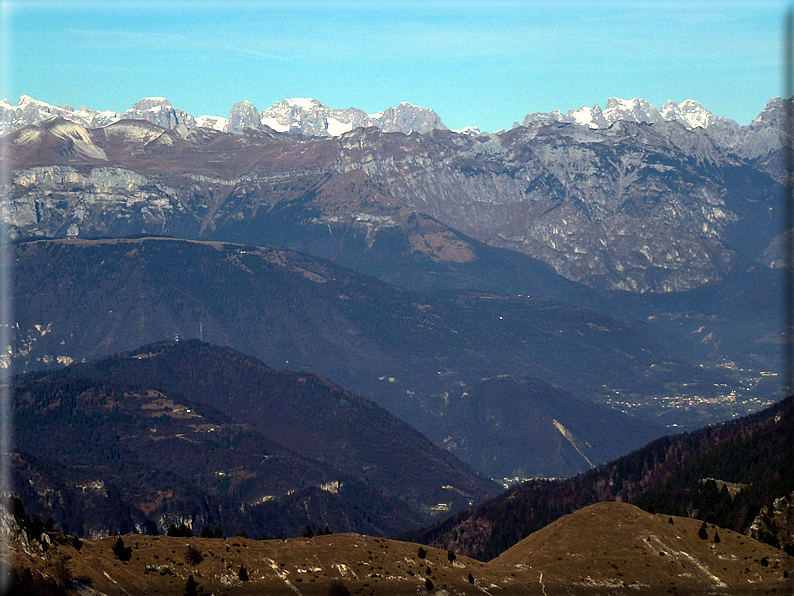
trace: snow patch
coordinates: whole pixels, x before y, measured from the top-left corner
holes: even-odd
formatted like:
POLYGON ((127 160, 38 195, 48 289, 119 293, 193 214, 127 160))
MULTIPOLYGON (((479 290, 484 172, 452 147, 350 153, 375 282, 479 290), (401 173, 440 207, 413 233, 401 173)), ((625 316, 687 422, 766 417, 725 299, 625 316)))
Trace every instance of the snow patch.
POLYGON ((344 123, 336 119, 332 118, 328 118, 327 123, 327 127, 328 133, 332 136, 339 136, 347 132, 351 131, 353 127, 352 123, 344 123))
POLYGON ((594 110, 590 107, 585 106, 568 114, 573 117, 575 123, 582 125, 588 126, 591 128, 595 128, 599 127, 595 120, 594 110))
POLYGON ((261 124, 269 127, 277 132, 286 132, 290 130, 290 126, 281 124, 273 117, 268 118, 261 118, 261 124))
POLYGON ((198 127, 204 127, 224 132, 228 130, 229 119, 223 117, 208 115, 203 115, 196 118, 196 123, 198 127))
POLYGON ((300 108, 307 111, 310 111, 320 103, 312 98, 289 98, 285 100, 289 105, 300 108))

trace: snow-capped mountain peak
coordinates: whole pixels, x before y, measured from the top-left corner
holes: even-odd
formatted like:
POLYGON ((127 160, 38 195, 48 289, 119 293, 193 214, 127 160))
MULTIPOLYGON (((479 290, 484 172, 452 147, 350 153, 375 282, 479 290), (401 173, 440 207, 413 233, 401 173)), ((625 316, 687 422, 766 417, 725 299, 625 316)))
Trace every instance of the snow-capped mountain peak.
POLYGON ((603 111, 604 116, 608 122, 613 123, 617 121, 625 121, 641 123, 653 123, 658 122, 661 118, 658 110, 651 104, 645 100, 640 98, 634 98, 630 100, 625 100, 614 97, 610 97, 603 111))
POLYGON ((714 115, 695 100, 688 99, 679 104, 672 100, 666 101, 659 110, 643 98, 635 98, 627 100, 611 96, 602 112, 597 104, 591 107, 586 106, 570 110, 564 116, 558 109, 548 113, 532 113, 527 115, 523 124, 529 126, 541 123, 558 122, 572 123, 593 128, 606 128, 617 122, 653 123, 664 122, 676 122, 689 129, 699 128, 708 129, 712 135, 720 135, 725 140, 739 128, 738 124, 730 119, 714 115))
POLYGON ((603 128, 609 124, 599 106, 597 104, 591 107, 585 106, 575 110, 570 110, 567 114, 567 119, 573 119, 572 121, 578 124, 590 127, 591 128, 603 128))

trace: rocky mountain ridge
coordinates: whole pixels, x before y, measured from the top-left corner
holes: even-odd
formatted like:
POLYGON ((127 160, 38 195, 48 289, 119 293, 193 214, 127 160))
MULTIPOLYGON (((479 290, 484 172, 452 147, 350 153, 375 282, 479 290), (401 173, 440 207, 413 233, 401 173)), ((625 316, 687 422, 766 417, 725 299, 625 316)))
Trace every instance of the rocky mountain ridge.
POLYGON ((621 121, 640 123, 679 122, 687 128, 722 128, 735 131, 739 128, 739 124, 731 119, 714 115, 697 101, 689 99, 679 103, 672 100, 667 101, 658 109, 642 98, 627 100, 614 97, 610 97, 604 109, 597 104, 569 110, 565 115, 558 110, 547 113, 532 112, 525 117, 523 124, 528 125, 537 122, 560 122, 575 123, 593 128, 607 128, 616 122, 621 121))
MULTIPOLYGON (((630 122, 640 124, 676 123, 689 130, 700 129, 713 141, 744 159, 754 160, 780 150, 783 145, 783 126, 785 101, 779 97, 770 99, 764 109, 747 126, 741 126, 732 119, 715 115, 696 101, 689 99, 679 103, 669 99, 659 108, 640 98, 627 100, 611 97, 602 111, 598 104, 569 110, 565 115, 559 109, 548 113, 534 112, 527 115, 522 124, 527 127, 556 123, 576 124, 593 129, 606 129, 619 122, 630 122)), ((782 165, 778 163, 766 171, 778 176, 782 165)))
POLYGON ((6 134, 53 117, 60 117, 88 128, 99 128, 126 119, 141 119, 169 130, 181 127, 188 130, 203 128, 236 134, 249 126, 259 127, 266 126, 277 132, 306 135, 337 136, 359 127, 376 127, 386 132, 425 133, 435 129, 446 130, 445 126, 434 111, 405 102, 375 114, 368 114, 357 108, 332 109, 313 98, 293 98, 280 101, 260 113, 251 102, 244 101, 234 104, 228 118, 206 115, 195 117, 173 106, 165 97, 147 97, 135 102, 132 108, 122 113, 111 111, 99 111, 84 107, 75 110, 69 105, 54 106, 23 95, 15 107, 6 100, 0 100, 0 134, 6 134))
MULTIPOLYGON (((16 107, 4 99, 0 101, 0 134, 6 134, 54 116, 59 116, 90 128, 102 127, 122 119, 142 119, 171 130, 181 123, 189 129, 202 127, 225 132, 239 132, 247 126, 267 126, 276 131, 307 135, 338 136, 359 127, 376 127, 386 132, 425 133, 435 129, 444 130, 448 129, 434 111, 405 102, 377 113, 369 114, 357 108, 334 109, 313 98, 287 98, 260 112, 251 102, 244 100, 233 105, 228 117, 209 115, 194 116, 173 107, 167 98, 154 96, 141 99, 123 113, 82 107, 76 110, 67 105, 55 106, 23 94, 16 107)), ((528 113, 523 120, 522 126, 553 123, 573 123, 597 129, 606 128, 619 121, 641 123, 677 122, 690 129, 703 128, 727 142, 742 128, 735 120, 711 113, 696 100, 688 99, 678 103, 669 99, 659 109, 642 98, 624 99, 610 96, 603 110, 598 104, 568 110, 564 115, 560 110, 528 113)), ((763 122, 782 100, 776 97, 749 126, 763 122)), ((472 126, 459 132, 479 134, 479 128, 472 126)), ((517 120, 512 127, 520 126, 517 120)))

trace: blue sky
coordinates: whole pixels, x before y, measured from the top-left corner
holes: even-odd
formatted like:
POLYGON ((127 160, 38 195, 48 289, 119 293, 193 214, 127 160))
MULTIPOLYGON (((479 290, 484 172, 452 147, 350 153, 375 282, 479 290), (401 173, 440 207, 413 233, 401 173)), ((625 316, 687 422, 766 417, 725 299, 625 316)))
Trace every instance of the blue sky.
POLYGON ((313 97, 333 108, 358 107, 370 113, 407 101, 435 110, 450 128, 476 125, 490 131, 508 127, 531 111, 567 110, 597 103, 603 108, 611 95, 623 98, 643 97, 658 107, 666 100, 696 99, 713 112, 747 125, 772 97, 781 95, 781 26, 788 2, 773 0, 737 1, 519 1, 327 1, 323 0, 195 2, 0 0, 2 23, 2 96, 15 104, 22 93, 50 103, 124 111, 143 96, 165 96, 176 107, 195 115, 209 114, 227 116, 232 104, 247 98, 261 110, 286 97, 313 97))

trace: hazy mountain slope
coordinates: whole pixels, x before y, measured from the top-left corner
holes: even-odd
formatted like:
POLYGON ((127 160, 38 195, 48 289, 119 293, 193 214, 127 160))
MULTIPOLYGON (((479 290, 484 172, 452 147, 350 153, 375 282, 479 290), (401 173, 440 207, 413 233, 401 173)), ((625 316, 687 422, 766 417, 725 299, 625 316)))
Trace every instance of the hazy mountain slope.
POLYGON ((610 459, 612 454, 624 452, 626 445, 641 442, 647 431, 637 427, 637 419, 575 397, 535 379, 492 378, 467 386, 462 392, 447 415, 449 434, 444 443, 458 455, 493 478, 519 478, 571 476, 610 459))
POLYGON ((63 372, 69 376, 101 378, 180 394, 216 408, 239 423, 249 425, 266 437, 305 457, 322 462, 343 473, 358 478, 387 495, 406 502, 418 513, 427 512, 441 504, 448 510, 462 509, 497 493, 499 486, 479 475, 447 451, 436 446, 409 426, 372 402, 334 385, 315 373, 275 371, 257 360, 228 348, 214 346, 194 341, 152 344, 133 351, 84 364, 76 364, 63 372))
POLYGON ((22 454, 14 460, 17 481, 32 513, 47 516, 81 534, 106 535, 115 528, 124 531, 165 532, 171 523, 185 523, 197 532, 204 526, 221 526, 227 534, 243 530, 255 536, 263 532, 296 535, 301 524, 327 524, 345 530, 388 535, 401 528, 410 527, 426 516, 398 499, 383 496, 382 491, 324 465, 296 455, 246 425, 236 423, 206 405, 171 392, 163 393, 144 384, 132 386, 95 379, 69 378, 58 372, 19 381, 14 388, 15 449, 22 454), (110 498, 113 506, 103 504, 95 511, 91 504, 110 498), (58 471, 51 477, 48 468, 58 471))
MULTIPOLYGON (((38 242, 17 244, 14 294, 19 331, 15 363, 23 370, 124 351, 162 338, 199 337, 249 353, 272 366, 317 371, 339 384, 382 405, 440 444, 454 430, 445 420, 468 385, 494 375, 533 376, 584 398, 602 392, 604 385, 626 393, 665 394, 667 383, 683 380, 711 388, 716 378, 657 349, 653 342, 616 321, 588 310, 548 300, 475 294, 445 300, 408 292, 310 257, 281 250, 158 239, 38 242)), ((621 436, 624 452, 659 434, 656 427, 638 420, 636 428, 648 438, 638 443, 621 436)), ((609 427, 598 430, 613 443, 609 427)), ((566 428, 577 425, 565 419, 566 428)))
MULTIPOLYGON (((724 482, 741 482, 743 478, 753 478, 751 491, 739 498, 720 504, 719 498, 695 502, 700 516, 715 515, 717 505, 728 509, 720 512, 720 520, 732 520, 736 530, 744 532, 769 499, 788 495, 794 490, 790 464, 792 456, 791 425, 794 418, 794 398, 790 397, 760 412, 726 423, 679 435, 660 438, 645 447, 581 475, 566 480, 535 480, 513 488, 493 500, 449 518, 426 530, 405 534, 403 538, 448 548, 487 560, 497 556, 527 535, 540 529, 566 514, 596 503, 618 500, 644 502, 646 492, 649 506, 663 502, 657 489, 679 473, 688 479, 716 478, 724 482), (740 458, 728 459, 738 453, 742 453, 740 458)), ((683 491, 678 497, 681 511, 692 501, 692 492, 683 491)))
MULTIPOLYGON (((416 212, 398 218, 399 224, 380 228, 354 225, 320 227, 316 225, 316 213, 306 201, 294 201, 285 205, 277 205, 261 217, 230 222, 221 229, 208 235, 210 239, 246 244, 284 247, 328 259, 342 266, 372 275, 394 285, 416 291, 451 290, 474 290, 548 297, 587 306, 598 307, 605 301, 599 294, 587 287, 568 280, 559 275, 547 264, 515 251, 493 247, 468 237, 428 216, 416 212)), ((359 197, 368 190, 356 188, 359 197)))
MULTIPOLYGON (((612 295, 610 307, 606 310, 650 334, 659 342, 684 359, 713 366, 773 372, 778 370, 780 355, 780 333, 783 323, 784 308, 783 273, 781 269, 772 269, 756 264, 743 271, 733 272, 717 283, 707 285, 685 292, 636 296, 625 293, 612 295)), ((757 396, 773 395, 779 390, 780 382, 778 375, 763 376, 757 371, 752 382, 760 384, 757 396)))
MULTIPOLYGON (((70 374, 111 379, 117 382, 138 383, 183 394, 212 405, 238 421, 249 423, 268 437, 299 453, 388 489, 393 495, 419 500, 418 489, 425 490, 424 505, 450 501, 453 509, 462 509, 496 487, 475 477, 449 455, 379 408, 313 374, 304 372, 276 372, 254 359, 230 350, 190 341, 177 344, 153 344, 132 352, 69 368, 70 374)), ((491 478, 572 475, 625 450, 626 445, 642 441, 648 432, 632 418, 579 399, 535 379, 497 378, 467 386, 460 396, 452 395, 453 405, 445 416, 444 427, 450 433, 444 444, 491 478)))

